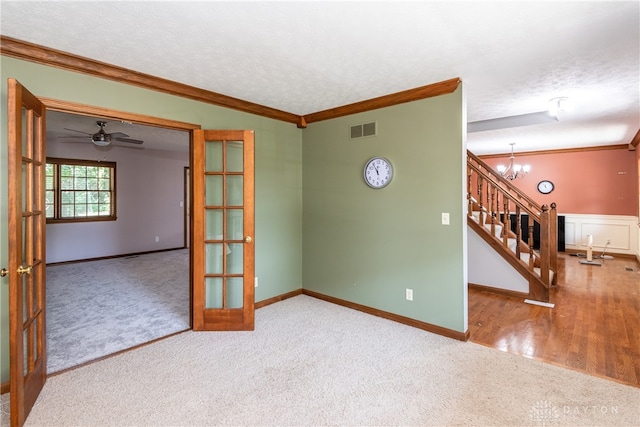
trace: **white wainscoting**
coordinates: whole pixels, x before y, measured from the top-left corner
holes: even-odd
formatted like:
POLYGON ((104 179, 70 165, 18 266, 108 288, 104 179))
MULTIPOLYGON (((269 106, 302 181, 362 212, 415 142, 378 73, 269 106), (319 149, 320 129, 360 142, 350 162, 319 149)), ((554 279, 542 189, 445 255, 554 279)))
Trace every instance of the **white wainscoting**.
POLYGON ((587 235, 593 235, 593 250, 603 250, 608 240, 607 252, 634 255, 638 256, 640 250, 639 241, 638 217, 634 216, 608 215, 570 214, 558 214, 565 216, 565 241, 566 249, 582 251, 587 251, 587 235))
POLYGON ((640 219, 639 217, 637 226, 635 228, 635 232, 637 245, 636 250, 636 258, 640 263, 640 219))

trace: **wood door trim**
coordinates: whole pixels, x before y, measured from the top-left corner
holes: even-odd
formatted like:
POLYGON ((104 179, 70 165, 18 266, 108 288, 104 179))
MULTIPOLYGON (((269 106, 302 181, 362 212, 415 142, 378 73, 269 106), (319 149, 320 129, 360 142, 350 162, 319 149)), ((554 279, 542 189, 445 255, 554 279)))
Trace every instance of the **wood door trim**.
MULTIPOLYGON (((94 116, 115 120, 124 120, 133 123, 143 125, 167 128, 176 130, 187 131, 190 133, 189 142, 189 167, 192 168, 193 156, 193 133, 201 128, 201 125, 192 123, 127 112, 68 101, 43 97, 38 99, 44 104, 46 109, 56 111, 79 115, 94 116)), ((189 278, 191 284, 193 274, 193 253, 190 248, 190 274, 189 278)), ((190 308, 190 313, 193 313, 193 297, 192 290, 193 286, 190 284, 189 288, 190 298, 189 306, 190 308)), ((193 329, 192 317, 190 319, 190 328, 193 329)))
POLYGON ((45 104, 46 108, 50 110, 86 116, 96 116, 107 119, 127 121, 136 124, 153 126, 185 131, 189 131, 202 128, 199 124, 190 123, 134 113, 127 112, 78 103, 57 99, 42 97, 40 100, 45 104))
POLYGON ((190 189, 190 167, 188 166, 183 168, 183 235, 183 242, 184 248, 188 248, 190 245, 190 239, 188 235, 190 232, 191 227, 189 225, 190 220, 189 201, 191 196, 190 189))
POLYGON ((245 150, 243 158, 244 163, 243 174, 244 187, 243 206, 243 210, 250 213, 251 221, 246 221, 248 215, 245 215, 245 220, 243 226, 244 234, 252 239, 250 243, 246 243, 243 247, 245 259, 244 282, 244 299, 243 303, 244 309, 244 330, 254 330, 255 320, 255 289, 254 285, 255 275, 255 133, 251 130, 247 130, 243 132, 243 143, 246 147, 247 141, 251 141, 251 150, 245 150), (246 179, 247 175, 250 179, 246 179))
POLYGON ((193 330, 202 330, 204 326, 204 317, 202 314, 204 310, 204 291, 202 286, 196 286, 196 277, 199 283, 200 278, 204 276, 204 255, 203 250, 194 250, 194 242, 200 241, 204 241, 204 218, 202 214, 194 215, 196 212, 201 213, 204 209, 204 202, 203 198, 197 197, 193 197, 193 194, 204 194, 204 184, 198 175, 204 173, 204 147, 200 142, 204 140, 204 130, 198 129, 193 131, 190 157, 192 194, 191 201, 191 235, 192 239, 190 243, 192 283, 190 287, 192 296, 191 307, 191 323, 193 330))

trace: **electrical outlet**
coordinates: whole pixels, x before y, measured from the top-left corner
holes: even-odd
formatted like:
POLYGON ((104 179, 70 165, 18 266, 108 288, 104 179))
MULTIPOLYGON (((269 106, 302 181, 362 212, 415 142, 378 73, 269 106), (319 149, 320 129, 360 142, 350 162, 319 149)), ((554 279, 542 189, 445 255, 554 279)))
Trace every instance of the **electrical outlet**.
POLYGON ((160 238, 159 236, 155 236, 155 242, 159 242, 160 238))
POLYGON ((408 288, 406 290, 406 300, 411 301, 413 301, 413 290, 408 288))
POLYGON ((258 285, 258 277, 254 277, 254 287, 256 287, 257 289, 258 285))
POLYGON ((608 245, 612 242, 608 239, 607 238, 606 245, 608 245))

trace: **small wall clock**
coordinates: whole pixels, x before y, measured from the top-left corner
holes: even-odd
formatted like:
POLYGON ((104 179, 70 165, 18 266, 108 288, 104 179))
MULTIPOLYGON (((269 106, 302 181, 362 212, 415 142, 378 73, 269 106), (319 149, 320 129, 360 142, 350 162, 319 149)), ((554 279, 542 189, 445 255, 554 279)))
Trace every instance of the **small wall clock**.
POLYGON ((390 183, 393 177, 393 168, 391 162, 387 159, 383 157, 374 157, 367 162, 364 168, 364 177, 365 181, 371 188, 378 189, 385 187, 390 183))
POLYGON ((551 193, 554 189, 554 185, 551 181, 547 180, 543 180, 538 183, 537 188, 539 192, 543 194, 547 194, 551 193))

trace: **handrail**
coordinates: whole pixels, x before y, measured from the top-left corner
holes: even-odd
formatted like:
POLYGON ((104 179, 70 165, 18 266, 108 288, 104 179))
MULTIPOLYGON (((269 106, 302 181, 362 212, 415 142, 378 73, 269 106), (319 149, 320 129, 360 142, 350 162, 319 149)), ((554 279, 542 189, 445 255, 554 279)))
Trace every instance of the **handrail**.
MULTIPOLYGON (((508 194, 512 192, 510 191, 506 195, 523 210, 531 211, 531 213, 538 222, 540 221, 540 215, 535 211, 541 212, 543 207, 538 205, 532 206, 531 204, 527 205, 523 203, 517 198, 510 194, 508 194), (537 208, 534 210, 532 209, 537 208)), ((493 174, 487 174, 475 165, 471 163, 468 166, 475 170, 479 175, 488 180, 498 187, 502 188, 494 179, 493 174)), ((511 185, 507 180, 507 185, 512 188, 519 192, 519 190, 511 185)), ((502 176, 498 178, 504 179, 502 176)))
POLYGON ((471 152, 467 150, 468 158, 470 157, 484 169, 486 169, 493 178, 495 180, 501 183, 511 193, 516 194, 520 198, 525 200, 533 210, 542 211, 542 206, 540 205, 525 193, 520 190, 516 187, 508 180, 496 172, 477 156, 471 152))
POLYGON ((467 174, 468 222, 475 229, 522 274, 528 278, 530 298, 548 302, 549 298, 549 289, 555 280, 557 268, 557 214, 555 202, 549 205, 540 205, 472 153, 467 150, 467 174), (534 251, 533 232, 536 221, 540 226, 540 247, 538 251, 534 251), (521 216, 524 213, 528 214, 527 235, 523 240, 521 216), (516 225, 516 233, 511 231, 511 215, 515 215, 516 225), (516 245, 514 249, 509 246, 510 239, 515 239, 516 245), (529 253, 528 262, 523 261, 521 255, 529 253), (473 216, 474 211, 479 212, 477 221, 473 216))

